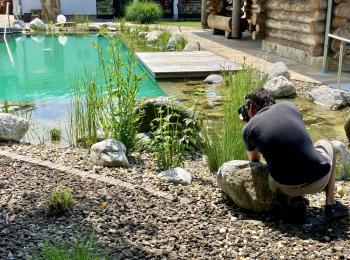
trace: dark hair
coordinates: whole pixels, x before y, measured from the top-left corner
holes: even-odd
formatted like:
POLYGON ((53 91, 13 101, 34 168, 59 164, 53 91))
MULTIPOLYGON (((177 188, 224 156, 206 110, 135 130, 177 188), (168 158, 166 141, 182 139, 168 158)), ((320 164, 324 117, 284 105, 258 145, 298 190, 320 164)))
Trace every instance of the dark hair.
POLYGON ((275 101, 273 97, 270 92, 262 88, 260 88, 253 90, 251 93, 246 96, 247 101, 253 105, 257 111, 265 107, 275 104, 275 101))

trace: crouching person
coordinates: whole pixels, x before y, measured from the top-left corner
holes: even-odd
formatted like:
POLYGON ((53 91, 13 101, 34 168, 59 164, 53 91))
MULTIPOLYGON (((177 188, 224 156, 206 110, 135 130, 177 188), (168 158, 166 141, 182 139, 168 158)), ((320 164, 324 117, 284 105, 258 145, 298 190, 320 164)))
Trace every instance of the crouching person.
POLYGON ((271 190, 277 190, 291 197, 297 197, 324 191, 326 192, 325 215, 328 218, 336 218, 348 216, 349 212, 348 207, 335 200, 335 177, 336 157, 333 150, 332 144, 326 140, 321 140, 313 144, 304 124, 301 113, 294 104, 287 102, 283 102, 276 104, 274 99, 270 93, 262 88, 253 91, 246 98, 246 105, 240 109, 240 116, 245 125, 243 131, 243 137, 246 147, 249 161, 259 161, 262 154, 266 161, 270 171, 269 182, 271 190))

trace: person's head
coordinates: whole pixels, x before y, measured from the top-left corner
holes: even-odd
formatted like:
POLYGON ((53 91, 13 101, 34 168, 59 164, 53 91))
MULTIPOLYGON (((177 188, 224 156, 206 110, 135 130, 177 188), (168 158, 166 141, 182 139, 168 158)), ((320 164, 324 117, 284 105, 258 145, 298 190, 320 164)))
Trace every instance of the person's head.
POLYGON ((251 93, 246 96, 249 117, 251 118, 259 111, 263 108, 271 105, 275 104, 275 101, 273 97, 270 92, 262 88, 254 89, 251 93))

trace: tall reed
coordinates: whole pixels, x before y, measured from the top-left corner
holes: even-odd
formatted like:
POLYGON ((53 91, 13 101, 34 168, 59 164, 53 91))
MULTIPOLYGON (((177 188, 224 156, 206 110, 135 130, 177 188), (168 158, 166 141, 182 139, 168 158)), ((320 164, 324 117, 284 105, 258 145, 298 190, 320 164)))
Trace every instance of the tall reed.
POLYGON ((97 141, 98 133, 100 131, 104 138, 112 138, 123 142, 129 152, 135 148, 137 136, 137 127, 141 114, 134 112, 137 100, 137 95, 142 78, 136 71, 136 61, 133 53, 127 52, 127 58, 123 57, 121 48, 122 44, 118 36, 113 36, 105 35, 108 42, 108 46, 106 50, 96 45, 95 46, 98 52, 101 72, 99 78, 86 76, 73 84, 73 95, 71 99, 70 134, 78 145, 81 140, 83 144, 88 146, 97 141))
POLYGON ((224 73, 225 82, 227 86, 224 90, 225 99, 223 109, 223 116, 216 121, 210 122, 206 122, 202 132, 204 141, 204 152, 208 159, 209 168, 213 171, 217 171, 222 164, 231 160, 246 159, 244 143, 242 137, 242 133, 243 125, 239 118, 237 111, 240 106, 244 104, 246 95, 254 89, 263 85, 264 79, 252 70, 248 69, 245 69, 236 73, 228 72, 224 73))

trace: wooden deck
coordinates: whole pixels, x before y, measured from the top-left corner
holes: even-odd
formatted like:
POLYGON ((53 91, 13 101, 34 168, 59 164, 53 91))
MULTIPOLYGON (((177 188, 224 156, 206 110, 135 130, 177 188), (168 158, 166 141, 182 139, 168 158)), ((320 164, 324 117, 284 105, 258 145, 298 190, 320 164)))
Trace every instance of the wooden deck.
POLYGON ((194 78, 205 77, 214 73, 218 73, 223 70, 229 70, 236 71, 241 69, 240 65, 208 51, 192 51, 190 52, 143 52, 135 53, 138 59, 153 76, 155 79, 174 78, 194 78))

